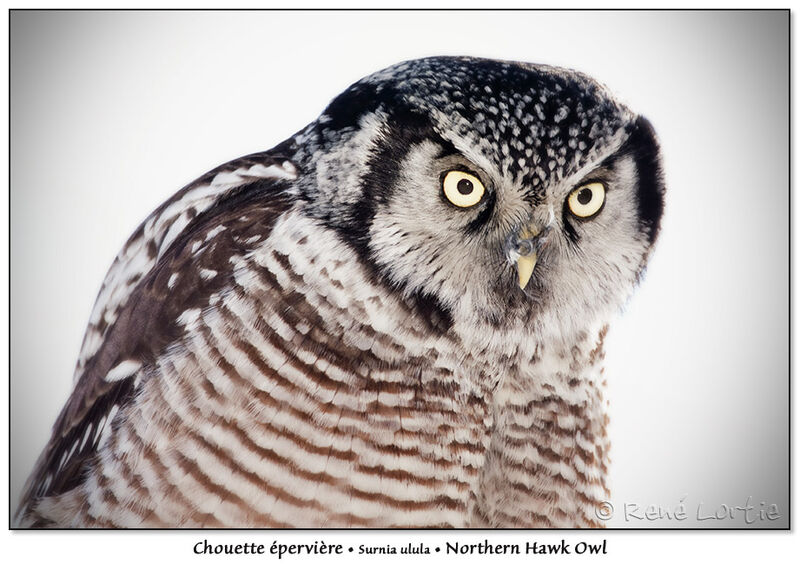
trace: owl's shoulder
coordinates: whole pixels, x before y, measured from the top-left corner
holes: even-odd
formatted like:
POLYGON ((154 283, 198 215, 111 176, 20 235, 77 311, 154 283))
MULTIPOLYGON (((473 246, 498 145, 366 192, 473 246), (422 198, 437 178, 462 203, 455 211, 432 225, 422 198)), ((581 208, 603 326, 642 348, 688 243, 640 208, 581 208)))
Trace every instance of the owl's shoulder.
POLYGON ((204 230, 207 237, 210 225, 212 238, 230 217, 231 203, 245 196, 261 196, 270 192, 279 192, 284 182, 297 179, 298 169, 289 159, 271 152, 262 152, 249 155, 226 163, 208 172, 176 193, 150 214, 134 232, 117 255, 105 278, 91 314, 75 375, 76 382, 83 372, 85 365, 97 351, 109 327, 114 324, 120 311, 143 280, 157 268, 169 267, 175 259, 174 243, 204 230), (167 255, 172 248, 172 256, 167 255))

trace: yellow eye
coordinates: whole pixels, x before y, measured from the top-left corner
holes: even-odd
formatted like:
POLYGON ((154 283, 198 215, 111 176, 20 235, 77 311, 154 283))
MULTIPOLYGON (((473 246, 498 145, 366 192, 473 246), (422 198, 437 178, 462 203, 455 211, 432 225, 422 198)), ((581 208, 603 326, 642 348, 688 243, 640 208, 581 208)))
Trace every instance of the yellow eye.
POLYGON ((580 186, 572 191, 568 198, 568 205, 571 212, 576 216, 580 218, 589 218, 597 214, 601 209, 603 205, 605 197, 605 186, 599 182, 594 182, 580 186))
POLYGON ((442 181, 443 192, 448 201, 457 206, 464 208, 471 207, 479 203, 482 199, 485 193, 485 188, 481 181, 474 175, 460 170, 452 170, 446 173, 442 181))

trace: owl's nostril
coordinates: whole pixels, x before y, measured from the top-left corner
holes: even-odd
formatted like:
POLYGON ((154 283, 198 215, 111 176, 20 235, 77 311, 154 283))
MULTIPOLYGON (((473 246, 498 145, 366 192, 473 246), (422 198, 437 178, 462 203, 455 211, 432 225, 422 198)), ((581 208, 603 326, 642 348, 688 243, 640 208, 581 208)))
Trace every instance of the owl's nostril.
POLYGON ((506 240, 504 246, 504 250, 507 260, 511 263, 515 263, 520 257, 530 255, 534 250, 534 245, 532 239, 521 238, 519 232, 513 232, 506 240))
POLYGON ((517 252, 522 256, 527 256, 531 254, 535 251, 535 244, 534 239, 523 239, 518 242, 517 247, 517 252))
POLYGON ((539 251, 544 245, 551 229, 551 223, 548 223, 545 227, 541 229, 534 223, 528 223, 513 232, 509 237, 506 243, 506 251, 509 259, 512 263, 522 256, 530 256, 539 251))

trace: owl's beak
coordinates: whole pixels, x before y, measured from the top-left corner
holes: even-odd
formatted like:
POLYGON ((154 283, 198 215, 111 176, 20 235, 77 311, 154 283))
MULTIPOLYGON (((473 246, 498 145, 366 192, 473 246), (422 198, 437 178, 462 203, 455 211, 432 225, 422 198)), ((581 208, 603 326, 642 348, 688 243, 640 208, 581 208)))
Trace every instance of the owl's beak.
POLYGON ((532 276, 538 257, 538 249, 535 243, 541 231, 533 224, 529 224, 522 229, 519 233, 519 238, 518 251, 520 254, 517 260, 517 266, 518 280, 520 289, 524 290, 529 282, 532 276))
POLYGON ((537 254, 535 253, 529 256, 521 256, 517 262, 518 280, 520 288, 524 290, 528 283, 533 273, 537 259, 537 254))
POLYGON ((509 237, 508 244, 508 257, 510 261, 516 263, 519 287, 524 291, 531 279, 538 259, 539 252, 546 242, 548 233, 553 222, 553 213, 550 209, 550 217, 543 229, 536 221, 530 221, 509 237))

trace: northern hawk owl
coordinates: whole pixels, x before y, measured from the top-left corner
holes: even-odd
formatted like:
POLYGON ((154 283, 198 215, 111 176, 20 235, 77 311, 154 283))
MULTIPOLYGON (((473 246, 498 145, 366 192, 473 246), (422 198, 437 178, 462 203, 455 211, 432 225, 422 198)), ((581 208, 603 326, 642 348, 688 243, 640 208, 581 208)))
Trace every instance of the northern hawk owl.
POLYGON ((602 525, 596 511, 607 492, 608 444, 602 372, 603 340, 609 321, 634 291, 657 237, 665 195, 657 139, 648 121, 617 102, 605 87, 581 73, 549 66, 461 57, 434 57, 400 63, 358 81, 330 103, 318 119, 276 147, 224 164, 182 189, 151 214, 133 234, 112 265, 93 310, 77 366, 73 391, 24 491, 18 515, 21 526, 96 527, 486 527, 578 527, 602 525))

